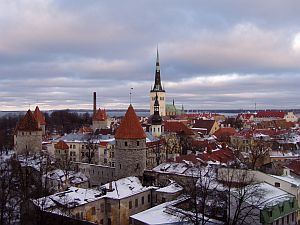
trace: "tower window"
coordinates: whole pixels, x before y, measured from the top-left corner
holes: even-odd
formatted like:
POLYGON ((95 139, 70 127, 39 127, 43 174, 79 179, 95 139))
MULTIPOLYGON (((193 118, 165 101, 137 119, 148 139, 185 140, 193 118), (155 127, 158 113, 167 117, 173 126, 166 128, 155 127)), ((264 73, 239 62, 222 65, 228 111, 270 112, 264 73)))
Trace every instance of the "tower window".
POLYGON ((164 100, 164 97, 160 97, 160 100, 164 100))
POLYGON ((139 141, 137 141, 137 146, 139 146, 139 141))
POLYGON ((121 169, 121 164, 119 164, 119 168, 121 169))
POLYGON ((125 146, 128 146, 128 144, 125 140, 125 146))

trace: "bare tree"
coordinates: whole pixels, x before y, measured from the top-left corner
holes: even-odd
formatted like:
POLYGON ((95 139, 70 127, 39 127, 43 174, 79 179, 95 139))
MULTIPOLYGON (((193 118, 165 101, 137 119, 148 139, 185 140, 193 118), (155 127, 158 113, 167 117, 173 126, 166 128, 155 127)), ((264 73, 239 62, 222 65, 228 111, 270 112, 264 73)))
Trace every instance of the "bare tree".
POLYGON ((220 200, 224 202, 226 207, 226 211, 225 224, 230 225, 251 224, 256 222, 260 217, 260 212, 258 208, 262 203, 264 192, 261 188, 260 184, 255 180, 254 174, 247 170, 226 168, 222 168, 218 170, 218 179, 223 185, 221 198, 220 200))
POLYGON ((259 140, 254 140, 253 144, 251 144, 249 152, 249 166, 251 169, 255 169, 259 166, 264 163, 265 159, 269 156, 269 152, 271 148, 271 144, 268 142, 261 140, 257 139, 259 140))

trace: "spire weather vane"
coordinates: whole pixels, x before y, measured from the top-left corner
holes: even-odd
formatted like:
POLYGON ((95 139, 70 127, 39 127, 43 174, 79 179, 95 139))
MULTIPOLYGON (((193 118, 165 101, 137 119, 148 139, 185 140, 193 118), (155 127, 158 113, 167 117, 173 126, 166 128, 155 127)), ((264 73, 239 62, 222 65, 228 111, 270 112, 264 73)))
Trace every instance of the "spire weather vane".
POLYGON ((133 88, 130 88, 130 105, 132 102, 132 92, 133 88))

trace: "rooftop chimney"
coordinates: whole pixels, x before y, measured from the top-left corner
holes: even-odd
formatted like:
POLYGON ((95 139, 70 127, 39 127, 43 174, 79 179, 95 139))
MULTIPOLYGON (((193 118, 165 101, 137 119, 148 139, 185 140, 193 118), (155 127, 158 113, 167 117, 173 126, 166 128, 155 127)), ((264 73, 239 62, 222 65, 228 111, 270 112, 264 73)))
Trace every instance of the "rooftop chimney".
POLYGON ((96 113, 96 92, 93 92, 93 115, 97 114, 96 113))

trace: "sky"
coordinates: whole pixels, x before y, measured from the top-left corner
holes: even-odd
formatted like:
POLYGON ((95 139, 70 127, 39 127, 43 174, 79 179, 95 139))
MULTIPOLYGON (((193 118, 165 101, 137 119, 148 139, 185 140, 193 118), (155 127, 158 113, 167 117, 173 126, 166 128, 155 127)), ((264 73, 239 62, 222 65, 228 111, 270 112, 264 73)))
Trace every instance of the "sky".
POLYGON ((109 109, 127 109, 129 102, 129 94, 132 87, 132 103, 135 108, 148 109, 150 101, 149 92, 154 82, 156 51, 158 45, 159 51, 162 83, 166 91, 167 102, 171 103, 175 98, 175 104, 184 105, 185 109, 254 109, 256 103, 257 109, 277 109, 300 108, 300 0, 294 0, 209 0, 118 0, 0 0, 0 110, 25 110, 39 104, 41 110, 58 109, 92 109, 92 92, 97 91, 97 107, 109 109))

